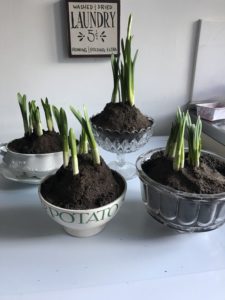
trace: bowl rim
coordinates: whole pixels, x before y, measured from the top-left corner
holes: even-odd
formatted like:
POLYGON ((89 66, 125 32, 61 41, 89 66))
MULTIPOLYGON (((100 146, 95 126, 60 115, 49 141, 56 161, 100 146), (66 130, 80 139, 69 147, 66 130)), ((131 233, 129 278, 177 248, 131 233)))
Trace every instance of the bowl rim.
POLYGON ((124 187, 121 193, 116 199, 109 203, 103 206, 98 207, 90 209, 82 209, 84 210, 78 209, 68 209, 64 208, 54 205, 49 202, 42 196, 41 191, 41 187, 42 183, 48 179, 50 177, 54 175, 54 174, 49 175, 42 179, 39 185, 38 190, 38 194, 40 199, 49 206, 55 209, 60 210, 66 212, 74 212, 78 213, 89 212, 91 213, 97 211, 95 210, 104 209, 110 205, 114 204, 115 203, 121 198, 122 201, 125 197, 127 189, 127 185, 126 181, 122 175, 114 170, 111 169, 114 175, 118 176, 123 183, 124 187))
POLYGON ((10 154, 16 156, 16 155, 20 156, 29 157, 33 157, 35 156, 40 157, 53 156, 51 155, 61 154, 62 156, 63 151, 59 151, 47 153, 22 153, 14 151, 9 149, 8 146, 9 143, 3 143, 5 144, 0 144, 0 148, 6 147, 4 148, 6 149, 2 151, 5 151, 5 154, 9 153, 10 154))
MULTIPOLYGON (((178 190, 177 190, 173 188, 162 184, 156 181, 151 178, 143 171, 142 166, 144 162, 150 159, 150 154, 165 150, 165 147, 159 147, 150 150, 138 156, 137 160, 136 161, 136 168, 138 172, 138 176, 140 180, 144 181, 146 184, 150 184, 155 186, 158 190, 162 190, 167 193, 183 197, 184 198, 191 198, 192 201, 201 201, 208 202, 208 200, 212 200, 213 197, 213 201, 217 200, 220 201, 224 201, 225 199, 225 192, 214 194, 203 194, 191 193, 178 190), (224 199, 220 199, 223 197, 224 199)), ((202 150, 203 153, 211 154, 212 155, 224 161, 225 161, 225 158, 213 152, 206 150, 202 150)))

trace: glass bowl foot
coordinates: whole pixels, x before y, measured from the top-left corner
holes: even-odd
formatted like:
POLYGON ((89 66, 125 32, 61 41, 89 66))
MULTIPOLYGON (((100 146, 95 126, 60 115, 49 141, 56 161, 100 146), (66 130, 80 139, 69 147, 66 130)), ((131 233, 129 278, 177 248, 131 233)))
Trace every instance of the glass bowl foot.
POLYGON ((117 171, 118 172, 127 180, 133 179, 137 175, 136 173, 136 169, 135 165, 129 162, 126 162, 122 164, 118 163, 118 161, 113 161, 109 163, 109 167, 112 169, 117 171))

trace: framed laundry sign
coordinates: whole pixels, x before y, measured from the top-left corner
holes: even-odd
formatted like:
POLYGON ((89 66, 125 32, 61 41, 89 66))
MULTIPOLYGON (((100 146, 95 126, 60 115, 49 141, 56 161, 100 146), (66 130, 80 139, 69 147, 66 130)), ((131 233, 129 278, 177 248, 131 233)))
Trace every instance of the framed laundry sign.
POLYGON ((111 56, 111 54, 119 55, 120 35, 120 0, 96 0, 86 0, 72 1, 66 0, 68 22, 69 44, 69 53, 70 57, 86 57, 90 56, 94 57, 103 56, 111 56))

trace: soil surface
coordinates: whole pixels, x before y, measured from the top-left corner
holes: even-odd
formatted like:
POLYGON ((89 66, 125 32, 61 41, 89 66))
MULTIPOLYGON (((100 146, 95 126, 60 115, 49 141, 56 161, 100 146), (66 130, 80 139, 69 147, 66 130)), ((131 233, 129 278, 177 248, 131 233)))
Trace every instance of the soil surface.
POLYGON ((118 103, 107 103, 105 107, 102 112, 91 118, 91 120, 95 125, 104 129, 108 129, 120 131, 126 131, 130 132, 136 130, 138 131, 144 128, 151 127, 152 123, 148 118, 141 113, 139 109, 134 106, 120 102, 118 103))
POLYGON ((39 137, 34 133, 28 136, 23 137, 12 141, 8 144, 8 148, 11 150, 15 152, 27 154, 40 154, 56 152, 62 151, 62 144, 61 139, 59 133, 46 131, 43 131, 43 135, 39 137))
POLYGON ((187 157, 185 163, 185 168, 180 171, 174 171, 172 165, 172 161, 167 158, 163 156, 163 152, 158 152, 149 160, 144 163, 142 167, 144 171, 149 177, 162 184, 173 188, 181 191, 200 194, 215 194, 225 192, 225 163, 221 160, 214 157, 208 154, 201 154, 200 164, 199 168, 192 168, 189 164, 187 157))
POLYGON ((68 167, 64 168, 63 166, 58 170, 56 174, 50 177, 41 185, 41 193, 47 201, 53 204, 53 205, 68 209, 90 209, 100 207, 112 202, 122 193, 123 185, 121 188, 121 183, 117 182, 110 168, 105 163, 101 157, 101 165, 93 165, 91 155, 87 155, 78 155, 79 165, 79 174, 74 176, 72 172, 72 165, 70 160, 68 167))

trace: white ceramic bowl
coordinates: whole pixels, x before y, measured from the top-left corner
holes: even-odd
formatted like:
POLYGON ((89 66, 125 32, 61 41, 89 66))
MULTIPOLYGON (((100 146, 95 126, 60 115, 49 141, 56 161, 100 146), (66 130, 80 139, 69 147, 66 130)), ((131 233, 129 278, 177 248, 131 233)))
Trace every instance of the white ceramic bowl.
MULTIPOLYGON (((127 188, 125 179, 117 172, 113 171, 114 176, 119 184, 122 186, 122 191, 120 196, 112 202, 104 206, 93 209, 83 210, 75 210, 62 208, 54 205, 45 200, 41 193, 41 184, 39 187, 39 195, 42 205, 46 211, 49 216, 56 222, 63 226, 64 230, 69 234, 73 236, 80 237, 87 237, 92 236, 102 231, 107 223, 116 215, 120 208, 124 200, 127 188)), ((44 182, 48 177, 41 181, 44 182)))
POLYGON ((7 144, 0 144, 0 153, 3 157, 3 161, 7 167, 14 175, 18 177, 22 176, 42 178, 50 174, 55 172, 63 163, 63 156, 62 151, 58 152, 42 154, 27 154, 19 153, 12 151, 8 149, 7 144))

